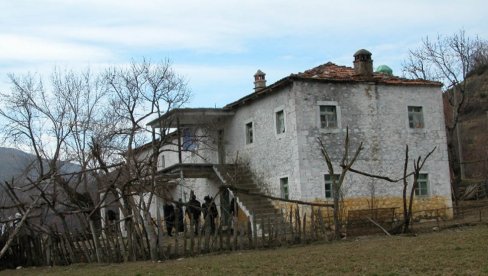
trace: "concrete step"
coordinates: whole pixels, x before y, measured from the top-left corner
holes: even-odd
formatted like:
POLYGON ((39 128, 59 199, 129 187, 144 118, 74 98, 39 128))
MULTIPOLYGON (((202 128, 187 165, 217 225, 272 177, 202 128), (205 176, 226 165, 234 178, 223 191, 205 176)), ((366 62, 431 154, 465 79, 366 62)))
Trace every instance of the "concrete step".
MULTIPOLYGON (((253 214, 258 226, 262 223, 266 225, 270 222, 279 225, 287 225, 282 216, 280 210, 275 207, 270 199, 269 199, 255 195, 250 195, 243 193, 236 192, 235 194, 240 202, 244 205, 245 208, 253 214)), ((251 193, 260 194, 264 194, 260 186, 257 185, 254 179, 254 175, 245 167, 239 167, 235 165, 225 165, 216 167, 220 174, 228 184, 237 186, 236 188, 244 189, 251 193)))

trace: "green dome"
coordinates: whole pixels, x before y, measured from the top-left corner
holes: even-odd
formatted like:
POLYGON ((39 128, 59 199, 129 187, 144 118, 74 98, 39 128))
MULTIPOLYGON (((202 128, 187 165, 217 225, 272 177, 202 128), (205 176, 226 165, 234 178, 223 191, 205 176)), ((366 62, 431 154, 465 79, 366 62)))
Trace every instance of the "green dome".
POLYGON ((389 75, 393 75, 393 71, 392 70, 389 66, 385 65, 381 65, 379 66, 378 66, 375 72, 378 73, 386 74, 389 75))

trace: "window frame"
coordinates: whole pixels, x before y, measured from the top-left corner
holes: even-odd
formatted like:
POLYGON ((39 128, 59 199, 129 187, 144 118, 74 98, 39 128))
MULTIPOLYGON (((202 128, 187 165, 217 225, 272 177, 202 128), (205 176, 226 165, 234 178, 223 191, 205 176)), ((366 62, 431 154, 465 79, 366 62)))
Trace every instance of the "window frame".
POLYGON ((280 194, 281 198, 287 199, 288 201, 289 197, 289 190, 290 192, 289 185, 289 179, 286 175, 286 177, 280 177, 279 180, 280 190, 280 194), (286 180, 286 185, 284 185, 284 180, 286 180), (286 190, 283 189, 286 187, 286 190))
POLYGON ((275 135, 278 137, 283 136, 286 132, 287 127, 286 126, 286 115, 284 107, 280 106, 280 107, 274 109, 274 123, 275 135), (281 132, 278 131, 278 124, 279 120, 278 119, 278 114, 281 113, 282 113, 283 118, 282 121, 282 125, 283 131, 281 132))
MULTIPOLYGON (((331 176, 331 174, 327 173, 325 174, 324 175, 324 195, 325 199, 333 199, 334 197, 334 193, 333 184, 331 176), (329 190, 330 196, 328 197, 327 195, 328 189, 329 190), (331 188, 327 189, 328 184, 330 187, 331 188), (330 177, 329 178, 329 179, 326 178, 330 177)), ((340 175, 338 174, 334 174, 336 181, 339 179, 340 175)))
POLYGON ((426 173, 419 173, 419 176, 417 180, 417 187, 416 187, 414 192, 415 196, 422 197, 426 197, 430 196, 430 186, 429 175, 426 173), (421 187, 421 184, 425 185, 425 187, 421 187), (421 180, 421 176, 426 178, 422 178, 421 180))
POLYGON ((424 129, 425 127, 425 121, 423 113, 424 109, 424 107, 420 105, 408 105, 407 108, 407 122, 408 128, 413 130, 416 129, 424 129), (417 108, 421 109, 420 110, 420 111, 411 110, 411 109, 415 109, 417 108), (420 125, 421 126, 416 126, 419 124, 418 121, 420 121, 420 125), (417 123, 417 125, 414 124, 417 123))
POLYGON ((182 134, 183 134, 181 138, 182 138, 182 142, 181 144, 182 150, 187 151, 194 151, 196 150, 198 146, 197 140, 195 137, 195 133, 192 133, 192 129, 188 128, 183 128, 182 134))
POLYGON ((245 145, 250 146, 254 144, 255 142, 255 125, 253 120, 248 120, 244 125, 244 129, 245 145), (250 131, 251 129, 251 133, 249 137, 249 131, 248 125, 249 125, 251 126, 250 131))
POLYGON ((160 154, 158 157, 158 162, 157 166, 159 170, 161 170, 165 168, 166 167, 165 160, 166 162, 165 157, 165 155, 164 154, 160 154))
POLYGON ((317 101, 316 106, 317 104, 316 111, 316 117, 318 129, 322 132, 331 133, 335 133, 339 132, 342 127, 341 122, 341 109, 337 101, 317 101), (335 107, 336 122, 336 126, 334 127, 327 127, 323 128, 322 126, 321 113, 321 107, 324 106, 331 106, 335 107))

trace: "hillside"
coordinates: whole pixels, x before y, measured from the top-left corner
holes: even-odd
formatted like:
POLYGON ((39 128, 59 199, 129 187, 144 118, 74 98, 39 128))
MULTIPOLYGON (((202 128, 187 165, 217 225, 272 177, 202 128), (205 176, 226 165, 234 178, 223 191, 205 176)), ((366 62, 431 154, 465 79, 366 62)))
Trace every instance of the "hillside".
POLYGON ((0 147, 0 180, 3 184, 4 181, 9 181, 13 178, 17 178, 18 176, 23 174, 23 173, 35 159, 35 156, 29 154, 19 150, 10 148, 0 147))
POLYGON ((462 147, 463 158, 465 162, 465 174, 467 179, 479 180, 488 179, 488 165, 486 160, 488 153, 488 65, 470 74, 467 80, 467 101, 460 117, 460 128, 462 147))
MULTIPOLYGON (((22 187, 26 182, 24 180, 27 175, 30 179, 36 179, 38 175, 37 165, 37 161, 35 156, 16 149, 0 147, 0 205, 11 205, 10 199, 3 190, 6 186, 5 181, 12 183, 12 179, 16 182, 15 186, 22 187)), ((58 162, 58 170, 62 173, 71 173, 78 172, 82 169, 76 164, 68 162, 58 162)), ((28 189, 23 192, 17 191, 19 198, 28 202, 30 201, 30 196, 38 193, 36 189, 28 189)), ((80 194, 86 194, 86 189, 81 185, 77 185, 77 181, 69 181, 69 186, 80 194)), ((96 198, 96 193, 97 189, 94 181, 88 181, 88 192, 92 198, 96 198)), ((66 180, 68 180, 70 176, 66 176, 66 180)), ((44 161, 46 166, 48 161, 44 161)))

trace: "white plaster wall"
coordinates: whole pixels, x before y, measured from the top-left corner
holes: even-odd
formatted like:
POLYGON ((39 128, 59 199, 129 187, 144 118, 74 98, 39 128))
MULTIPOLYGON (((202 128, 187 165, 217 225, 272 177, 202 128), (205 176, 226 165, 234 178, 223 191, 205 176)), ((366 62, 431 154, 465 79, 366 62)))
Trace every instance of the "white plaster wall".
MULTIPOLYGON (((197 148, 193 151, 182 151, 182 163, 218 163, 217 150, 217 145, 216 140, 217 134, 216 130, 210 130, 200 128, 195 130, 197 148)), ((163 154, 165 162, 164 167, 168 167, 176 164, 179 162, 178 157, 178 140, 174 138, 172 142, 164 145, 158 159, 158 169, 164 168, 160 162, 162 160, 161 157, 163 154)), ((183 138, 181 138, 181 144, 183 144, 183 138)))
MULTIPOLYGON (((207 195, 214 197, 218 192, 218 188, 220 184, 211 179, 197 178, 184 178, 183 181, 179 182, 171 192, 171 194, 174 200, 181 198, 183 202, 187 202, 190 198, 190 192, 193 190, 198 200, 203 204, 203 198, 207 195)), ((194 152, 186 151, 182 151, 182 163, 217 163, 216 140, 216 131, 197 129, 195 134, 199 137, 198 146, 194 152)), ((162 150, 158 159, 158 170, 174 165, 179 163, 178 156, 178 143, 176 138, 170 143, 163 145, 162 150), (165 162, 164 167, 161 163, 161 155, 164 155, 165 162)), ((155 219, 157 210, 156 195, 154 195, 150 211, 151 214, 155 219)), ((152 149, 150 148, 138 153, 138 160, 143 160, 148 157, 152 149)), ((216 197, 216 204, 220 205, 220 198, 216 197)), ((148 194, 146 194, 145 202, 148 203, 148 194)))
POLYGON ((276 196, 280 196, 280 178, 288 177, 289 194, 291 198, 300 198, 298 162, 298 150, 296 140, 296 126, 295 99, 290 86, 281 91, 275 92, 258 100, 240 107, 236 111, 235 116, 228 121, 225 128, 225 145, 227 154, 226 159, 227 163, 231 163, 235 160, 237 156, 244 162, 248 162, 252 170, 265 185, 264 189, 276 196), (285 133, 277 135, 276 132, 275 112, 283 108, 285 115, 285 133), (252 120, 254 129, 254 142, 251 144, 246 144, 245 137, 245 125, 252 120))
MULTIPOLYGON (((347 125, 349 129, 352 155, 360 142, 363 142, 364 149, 354 167, 358 169, 395 178, 402 177, 406 143, 410 148, 410 158, 424 156, 437 145, 436 150, 425 165, 423 172, 429 174, 430 194, 450 197, 450 186, 445 129, 440 88, 432 87, 392 86, 369 84, 355 84, 307 82, 295 82, 294 91, 297 97, 296 105, 301 192, 303 199, 324 199, 324 174, 329 174, 316 139, 320 137, 325 141, 327 149, 337 165, 335 171, 340 174, 339 164, 342 157, 347 125), (341 128, 334 132, 328 133, 320 130, 317 101, 337 101, 341 110, 341 128), (425 125, 424 129, 409 129, 408 123, 407 105, 422 106, 425 125)), ((380 180, 373 180, 356 174, 349 173, 345 188, 346 196, 368 196, 371 192, 370 186, 374 183, 376 195, 401 195, 401 183, 390 183, 380 180)), ((408 166, 413 166, 411 160, 408 166)))

